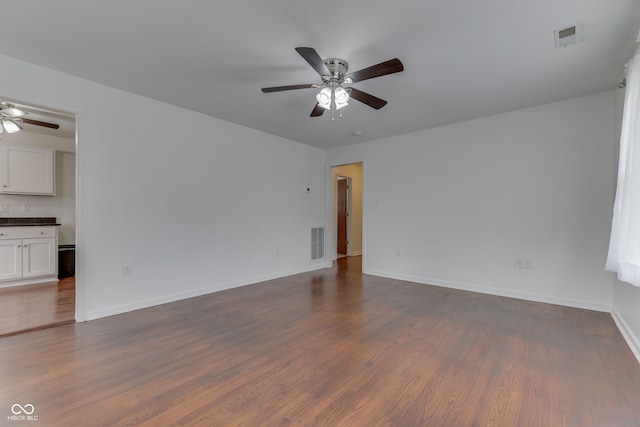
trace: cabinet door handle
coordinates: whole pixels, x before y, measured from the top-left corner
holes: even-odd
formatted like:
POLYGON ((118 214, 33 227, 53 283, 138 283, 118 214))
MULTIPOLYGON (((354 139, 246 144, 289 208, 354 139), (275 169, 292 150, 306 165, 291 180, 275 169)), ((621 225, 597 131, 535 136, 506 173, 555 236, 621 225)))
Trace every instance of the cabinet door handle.
POLYGON ((23 247, 21 245, 17 245, 18 249, 19 248, 23 247))

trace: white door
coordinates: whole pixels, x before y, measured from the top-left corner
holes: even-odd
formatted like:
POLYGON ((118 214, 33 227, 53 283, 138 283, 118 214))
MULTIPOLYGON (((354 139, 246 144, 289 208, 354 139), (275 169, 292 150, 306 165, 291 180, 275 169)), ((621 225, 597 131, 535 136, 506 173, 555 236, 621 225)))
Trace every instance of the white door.
POLYGON ((57 251, 55 238, 43 238, 41 239, 27 239, 23 240, 23 263, 22 274, 25 278, 30 277, 54 275, 56 274, 57 251))
POLYGON ((0 280, 14 279, 22 277, 22 257, 23 253, 22 248, 22 240, 15 240, 0 240, 0 280))

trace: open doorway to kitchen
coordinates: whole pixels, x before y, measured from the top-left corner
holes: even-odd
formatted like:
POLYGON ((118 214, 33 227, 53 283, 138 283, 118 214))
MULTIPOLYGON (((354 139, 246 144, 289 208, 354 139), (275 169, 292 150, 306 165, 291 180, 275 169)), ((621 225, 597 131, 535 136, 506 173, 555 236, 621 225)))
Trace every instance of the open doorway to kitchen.
POLYGON ((0 140, 0 250, 0 336, 7 335, 74 322, 76 317, 75 255, 77 198, 76 115, 32 104, 0 97, 0 114, 18 126, 3 127, 0 140))

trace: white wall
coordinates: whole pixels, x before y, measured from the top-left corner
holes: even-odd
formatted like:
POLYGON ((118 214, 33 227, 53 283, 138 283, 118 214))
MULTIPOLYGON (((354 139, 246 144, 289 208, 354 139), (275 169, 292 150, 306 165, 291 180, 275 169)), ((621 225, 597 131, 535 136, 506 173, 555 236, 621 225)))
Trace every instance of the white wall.
POLYGON ((52 148, 56 150, 56 196, 0 195, 0 205, 9 205, 9 211, 5 213, 0 213, 0 217, 56 217, 60 225, 58 239, 58 244, 75 244, 75 199, 76 195, 75 180, 75 141, 71 139, 47 136, 36 133, 23 131, 11 134, 5 133, 2 138, 3 143, 15 145, 27 145, 52 148), (31 205, 31 213, 22 213, 25 205, 31 205))
POLYGON ((78 320, 90 319, 324 266, 323 262, 310 264, 310 226, 325 223, 324 201, 325 155, 324 151, 199 114, 5 57, 0 56, 3 78, 0 82, 0 95, 7 99, 78 114, 78 186, 77 244, 78 320), (131 264, 131 276, 122 276, 122 264, 131 264), (181 123, 179 129, 170 123, 181 123))
POLYGON ((364 271, 371 274, 560 304, 609 311, 612 303, 612 276, 604 271, 610 225, 613 195, 613 91, 372 142, 328 150, 327 161, 329 165, 364 161, 365 174, 364 183, 364 271), (514 258, 530 258, 534 264, 532 269, 514 269, 514 258))

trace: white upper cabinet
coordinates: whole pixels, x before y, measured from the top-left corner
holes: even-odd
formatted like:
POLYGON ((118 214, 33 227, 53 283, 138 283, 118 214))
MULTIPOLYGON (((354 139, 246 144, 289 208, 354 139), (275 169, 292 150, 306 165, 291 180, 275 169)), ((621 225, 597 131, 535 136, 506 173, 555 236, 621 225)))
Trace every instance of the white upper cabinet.
POLYGON ((51 149, 27 146, 17 146, 0 144, 0 193, 11 194, 55 195, 55 151, 51 149))

